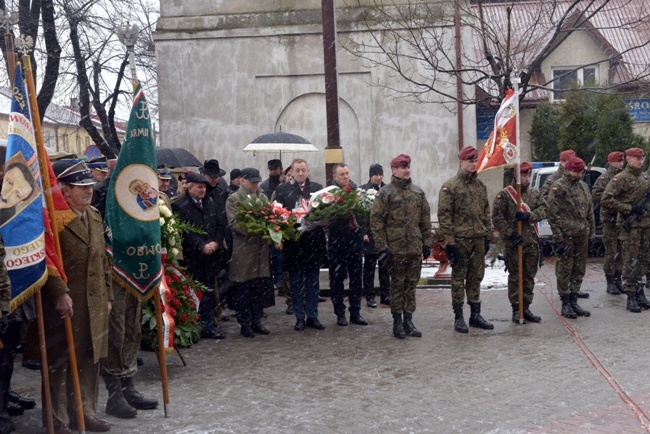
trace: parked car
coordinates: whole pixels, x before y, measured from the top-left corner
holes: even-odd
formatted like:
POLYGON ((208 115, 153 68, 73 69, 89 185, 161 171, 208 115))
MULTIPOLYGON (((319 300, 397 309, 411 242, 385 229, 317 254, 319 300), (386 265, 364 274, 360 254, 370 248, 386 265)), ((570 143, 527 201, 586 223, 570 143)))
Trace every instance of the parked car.
MULTIPOLYGON (((544 184, 548 177, 557 171, 559 163, 533 163, 533 171, 530 186, 539 190, 544 184)), ((547 220, 542 220, 538 224, 540 239, 542 246, 542 251, 545 256, 552 254, 552 232, 549 224, 547 220)), ((594 239, 590 241, 589 252, 589 256, 604 256, 604 249, 602 241, 602 226, 600 222, 599 216, 595 216, 596 220, 596 235, 594 239)), ((605 168, 592 166, 590 170, 585 170, 582 181, 586 182, 590 190, 598 177, 602 174, 606 172, 605 168)))

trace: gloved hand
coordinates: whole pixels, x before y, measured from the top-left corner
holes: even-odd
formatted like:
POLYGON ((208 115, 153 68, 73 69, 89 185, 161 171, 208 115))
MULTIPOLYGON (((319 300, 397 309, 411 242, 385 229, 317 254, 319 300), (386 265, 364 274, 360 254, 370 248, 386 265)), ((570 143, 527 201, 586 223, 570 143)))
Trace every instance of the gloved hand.
POLYGON ((422 250, 423 257, 425 260, 431 256, 431 254, 432 250, 430 246, 426 245, 423 245, 422 250))
POLYGON ((387 248, 379 252, 378 258, 378 262, 382 263, 385 262, 391 262, 393 256, 391 251, 387 248))
POLYGON ((562 242, 557 242, 559 243, 554 243, 554 246, 555 256, 561 256, 565 254, 569 249, 567 245, 562 242))
POLYGON ((632 213, 635 214, 639 214, 637 215, 643 214, 644 210, 644 207, 640 205, 636 204, 635 204, 633 205, 632 206, 632 213))
POLYGON ((514 220, 517 221, 523 221, 521 222, 529 221, 530 219, 530 212, 518 211, 515 213, 515 217, 514 220))
POLYGON ((516 246, 521 245, 523 245, 524 240, 523 236, 519 234, 515 231, 513 231, 510 237, 509 236, 511 242, 516 246))
POLYGON ((2 318, 0 318, 0 338, 2 338, 5 336, 8 329, 8 312, 2 312, 2 318))
POLYGON ((491 242, 490 240, 486 238, 484 241, 484 246, 485 250, 484 255, 486 256, 488 253, 490 248, 491 242))
POLYGON ((457 246, 453 245, 447 245, 444 249, 446 253, 447 258, 449 262, 452 266, 453 267, 459 258, 459 252, 457 246))

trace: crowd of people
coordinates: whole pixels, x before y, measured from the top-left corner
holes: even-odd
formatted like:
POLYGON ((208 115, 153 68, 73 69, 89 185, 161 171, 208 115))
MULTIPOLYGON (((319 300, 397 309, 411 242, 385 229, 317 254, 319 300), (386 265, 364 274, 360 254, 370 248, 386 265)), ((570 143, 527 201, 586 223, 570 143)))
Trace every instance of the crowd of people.
MULTIPOLYGON (((571 149, 561 153, 559 170, 547 180, 540 192, 530 187, 532 164, 520 163, 521 207, 517 206, 515 183, 498 192, 490 209, 486 186, 477 178, 477 149, 467 146, 458 153, 459 173, 444 183, 438 197, 439 230, 433 234, 429 202, 424 191, 411 181, 411 157, 403 153, 390 160, 391 181, 384 183, 384 168, 378 163, 370 165, 364 190, 376 190, 369 221, 360 222, 352 216, 339 216, 303 231, 300 237, 271 247, 261 236, 250 233, 237 218, 238 203, 253 197, 265 204, 275 201, 291 211, 324 187, 311 179, 308 161, 296 157, 285 170, 281 160, 270 160, 265 181, 257 168, 231 169, 229 184, 223 179, 226 173, 215 159, 205 161, 199 171, 185 171, 176 179, 167 167, 158 168, 158 199, 171 207, 181 220, 200 228, 201 232, 184 232, 181 260, 193 278, 215 291, 205 292, 199 306, 203 339, 224 339, 222 307, 234 308, 241 335, 247 338, 272 333, 264 324, 264 309, 275 304, 275 291, 286 296, 287 314, 295 315, 295 331, 326 329, 318 314, 320 298, 319 270, 328 268, 331 299, 338 327, 369 324, 360 312, 363 298, 369 308, 378 308, 374 274, 378 267, 379 304, 389 305, 393 319, 392 335, 399 339, 423 336, 412 320, 416 309, 415 289, 420 279, 422 260, 429 258, 434 241, 440 241, 452 266, 451 295, 455 331, 468 334, 469 326, 490 331, 494 326, 481 315, 480 287, 485 267, 485 257, 493 240, 502 239, 508 276, 508 293, 514 323, 542 321, 530 310, 539 258, 537 223, 547 218, 551 226, 556 260, 557 287, 562 303, 561 313, 565 318, 589 317, 590 313, 578 305, 578 299, 589 295, 580 291, 585 271, 589 240, 595 236, 594 207, 602 220, 605 251, 604 268, 607 294, 627 294, 627 310, 634 313, 650 307, 644 293, 643 277, 650 275, 650 270, 641 253, 648 250, 650 176, 642 170, 645 154, 638 148, 608 154, 609 170, 597 180, 592 193, 582 179, 585 164, 571 149), (523 310, 519 304, 518 245, 522 251, 523 310), (470 308, 469 325, 465 322, 463 308, 466 301, 470 308), (349 281, 346 306, 344 280, 349 281)), ((60 276, 50 275, 43 289, 50 385, 55 434, 67 434, 77 427, 62 316, 69 315, 73 325, 86 431, 109 431, 110 423, 96 417, 100 375, 108 391, 105 413, 120 418, 133 418, 139 410, 156 409, 158 402, 139 393, 134 386, 141 335, 141 302, 112 277, 103 237, 103 218, 112 162, 100 157, 86 161, 61 161, 53 165, 61 191, 75 217, 60 235, 67 284, 60 276)), ((4 248, 0 247, 0 337, 5 347, 0 351, 0 434, 13 431, 10 416, 35 407, 35 402, 10 390, 14 358, 23 336, 23 326, 35 317, 31 299, 9 315, 10 284, 4 264, 4 248)), ((343 189, 356 187, 344 162, 332 166, 332 185, 343 189)), ((10 196, 13 187, 3 182, 0 197, 3 201, 10 196)))

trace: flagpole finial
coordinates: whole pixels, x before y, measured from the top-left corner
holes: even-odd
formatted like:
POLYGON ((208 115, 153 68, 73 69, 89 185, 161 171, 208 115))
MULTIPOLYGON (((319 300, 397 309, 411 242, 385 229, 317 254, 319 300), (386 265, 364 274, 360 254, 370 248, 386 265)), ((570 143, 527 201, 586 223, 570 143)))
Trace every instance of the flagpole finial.
POLYGON ((139 34, 139 26, 136 24, 131 24, 127 20, 127 22, 117 26, 116 31, 118 38, 123 45, 125 45, 128 51, 132 51, 137 41, 139 34))
POLYGON ((33 37, 29 36, 19 35, 15 40, 15 45, 17 49, 21 54, 26 55, 30 54, 34 46, 34 42, 33 37))
POLYGON ((9 33, 13 27, 17 24, 19 20, 19 16, 14 12, 9 10, 5 11, 0 10, 0 27, 4 28, 7 33, 9 33))

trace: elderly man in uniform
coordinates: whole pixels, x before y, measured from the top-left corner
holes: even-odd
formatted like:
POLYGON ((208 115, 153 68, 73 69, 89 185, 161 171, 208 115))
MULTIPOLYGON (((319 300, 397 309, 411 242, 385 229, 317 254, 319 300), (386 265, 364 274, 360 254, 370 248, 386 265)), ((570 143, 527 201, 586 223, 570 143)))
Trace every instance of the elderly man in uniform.
POLYGON ((439 194, 438 216, 441 234, 444 240, 446 253, 452 267, 452 305, 455 316, 455 331, 462 333, 469 333, 463 315, 463 305, 466 295, 471 311, 469 326, 490 330, 495 327, 481 316, 480 284, 484 276, 484 257, 489 249, 491 233, 490 211, 486 186, 478 179, 476 170, 478 151, 470 146, 465 146, 458 154, 460 168, 458 174, 444 183, 439 194))
POLYGON ((617 216, 617 211, 606 208, 602 204, 602 195, 607 185, 611 180, 615 176, 623 170, 624 162, 624 152, 616 151, 608 154, 608 167, 607 172, 599 176, 595 182, 592 189, 592 194, 595 216, 599 216, 602 227, 602 238, 605 251, 603 267, 607 283, 606 288, 606 292, 613 295, 620 295, 623 288, 621 279, 622 273, 622 261, 620 245, 618 238, 618 228, 616 224, 617 216))
POLYGON ((253 168, 244 168, 241 175, 242 181, 237 192, 231 195, 227 200, 226 209, 228 220, 233 232, 233 249, 229 279, 238 284, 234 292, 236 316, 241 328, 240 332, 242 336, 249 338, 255 337, 255 333, 267 335, 271 332, 262 324, 264 302, 263 300, 270 284, 269 251, 269 245, 262 237, 250 234, 245 228, 241 227, 236 217, 238 203, 248 196, 262 200, 265 204, 269 201, 260 190, 259 185, 261 178, 258 170, 253 168))
POLYGON ((178 194, 176 190, 170 187, 171 180, 172 178, 172 174, 170 170, 166 167, 159 167, 158 170, 158 179, 159 193, 163 193, 171 200, 178 194))
MULTIPOLYGON (((349 299, 350 322, 359 325, 368 325, 367 321, 360 315, 362 287, 363 231, 350 217, 339 217, 331 220, 328 226, 328 249, 329 273, 331 297, 338 326, 348 326, 345 314, 344 293, 344 280, 347 272, 349 280, 349 299)), ((333 166, 332 172, 334 185, 343 189, 348 188, 355 189, 356 185, 350 180, 349 167, 344 163, 338 163, 333 166)))
POLYGON ((642 280, 648 266, 647 253, 650 249, 650 239, 648 233, 650 226, 650 213, 647 208, 639 203, 644 196, 650 191, 650 176, 642 172, 642 168, 645 157, 644 150, 637 148, 631 148, 625 151, 627 166, 622 172, 614 176, 605 189, 601 201, 602 206, 618 213, 617 225, 619 226, 618 237, 621 243, 621 249, 623 264, 623 271, 624 291, 627 296, 627 311, 639 313, 642 308, 650 309, 650 304, 645 296, 642 280), (628 220, 632 220, 629 226, 622 227, 628 220))
MULTIPOLYGON (((363 278, 363 288, 367 302, 368 307, 377 308, 375 288, 374 284, 375 278, 375 270, 378 266, 378 272, 380 292, 380 303, 384 305, 389 305, 390 277, 389 265, 383 256, 381 262, 378 261, 379 254, 372 231, 368 231, 363 237, 364 245, 363 278)), ((378 191, 386 185, 383 181, 384 174, 383 167, 379 164, 375 163, 370 166, 369 171, 369 182, 359 187, 366 191, 371 190, 378 191)))
POLYGON ((539 258, 538 237, 536 223, 546 218, 546 202, 538 191, 529 187, 532 173, 532 165, 528 162, 523 162, 520 166, 521 180, 521 211, 517 211, 517 199, 515 187, 515 182, 498 193, 493 203, 492 220, 496 233, 496 237, 500 237, 504 242, 505 248, 505 261, 508 272, 508 295, 512 308, 512 322, 519 323, 519 305, 518 290, 519 286, 518 269, 518 251, 517 246, 522 245, 524 320, 528 322, 540 322, 541 318, 531 312, 529 307, 533 300, 534 278, 537 272, 539 258), (522 222, 522 234, 517 233, 518 221, 522 222))
POLYGON ((393 336, 403 340, 407 335, 421 338, 422 334, 412 322, 412 316, 416 308, 415 290, 420 278, 422 257, 427 258, 431 253, 432 240, 430 206, 422 189, 412 183, 410 172, 411 158, 405 154, 401 154, 391 160, 392 179, 390 184, 384 187, 377 193, 371 213, 371 228, 379 254, 390 261, 390 303, 393 320, 393 336))
POLYGON ((548 220, 551 227, 556 258, 556 273, 558 290, 562 303, 561 315, 567 318, 577 318, 577 316, 590 316, 590 312, 581 308, 577 303, 578 295, 585 274, 589 240, 595 236, 595 224, 592 199, 588 186, 581 179, 585 165, 582 159, 575 157, 568 160, 565 166, 566 173, 558 180, 553 183, 547 198, 548 210, 548 220))
POLYGON ((59 186, 66 201, 76 218, 67 224, 59 234, 63 264, 67 279, 67 285, 61 277, 50 274, 43 289, 44 321, 48 328, 47 341, 50 387, 55 434, 67 434, 72 432, 69 428, 78 429, 70 374, 68 370, 68 355, 63 315, 71 316, 86 430, 102 432, 110 429, 110 423, 95 417, 98 402, 99 361, 108 354, 108 320, 113 298, 111 272, 106 254, 101 214, 90 206, 95 180, 83 161, 75 164, 65 163, 54 166, 59 186))
POLYGON ((107 159, 104 155, 87 160, 86 164, 88 168, 89 168, 95 182, 98 183, 102 181, 107 178, 109 169, 107 159))

